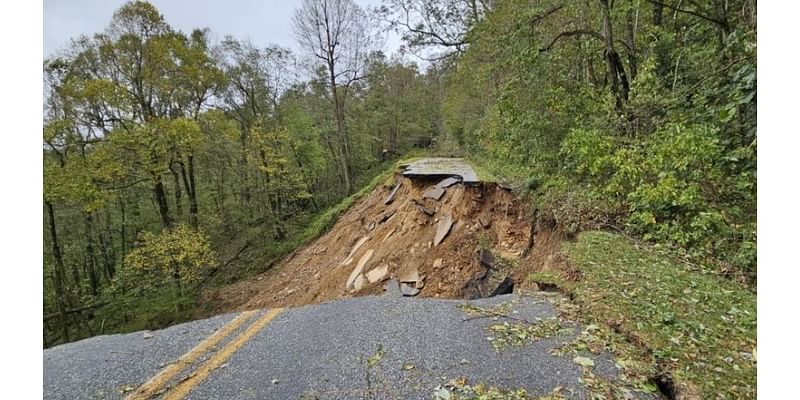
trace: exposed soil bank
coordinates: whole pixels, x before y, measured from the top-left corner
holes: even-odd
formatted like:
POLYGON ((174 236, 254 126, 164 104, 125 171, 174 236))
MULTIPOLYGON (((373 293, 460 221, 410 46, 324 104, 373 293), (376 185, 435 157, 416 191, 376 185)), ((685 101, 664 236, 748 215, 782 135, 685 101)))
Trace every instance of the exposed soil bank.
POLYGON ((325 235, 293 252, 273 268, 261 274, 219 289, 209 290, 203 294, 203 304, 213 304, 213 312, 272 307, 297 306, 347 297, 382 293, 388 279, 404 280, 416 278, 416 284, 411 283, 421 297, 458 298, 486 297, 509 276, 519 286, 534 266, 546 263, 550 245, 547 235, 538 235, 537 244, 528 257, 523 257, 531 232, 526 205, 508 191, 492 183, 465 184, 457 183, 444 189, 444 194, 437 200, 436 185, 442 180, 410 179, 397 174, 393 185, 381 185, 369 195, 351 207, 325 235), (480 249, 489 250, 491 261, 481 257, 480 249), (386 204, 393 191, 395 196, 386 204), (443 237, 437 246, 433 242, 443 237))

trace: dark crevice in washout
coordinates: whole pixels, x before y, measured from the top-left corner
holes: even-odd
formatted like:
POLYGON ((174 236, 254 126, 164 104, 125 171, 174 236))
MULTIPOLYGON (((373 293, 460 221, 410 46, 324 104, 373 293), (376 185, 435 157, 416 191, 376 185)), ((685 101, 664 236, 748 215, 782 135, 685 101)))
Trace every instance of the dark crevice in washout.
POLYGON ((557 285, 553 283, 540 282, 536 282, 540 290, 541 291, 545 292, 564 293, 564 291, 557 285))
POLYGON ((667 399, 672 400, 676 399, 675 387, 674 382, 670 374, 666 372, 661 372, 660 374, 652 378, 651 377, 651 382, 656 385, 661 394, 663 394, 667 399))
POLYGON ((498 295, 509 294, 513 293, 514 286, 514 282, 510 277, 506 277, 488 297, 493 297, 498 295))

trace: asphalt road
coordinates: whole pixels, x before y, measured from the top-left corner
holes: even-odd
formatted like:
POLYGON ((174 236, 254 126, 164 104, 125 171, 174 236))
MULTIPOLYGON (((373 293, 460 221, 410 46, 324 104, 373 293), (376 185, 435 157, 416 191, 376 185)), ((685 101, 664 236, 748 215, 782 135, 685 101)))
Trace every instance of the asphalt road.
MULTIPOLYGON (((575 325, 575 333, 566 333, 497 352, 490 344, 488 326, 504 322, 515 323, 521 318, 533 322, 555 317, 554 306, 540 299, 513 294, 471 301, 406 298, 393 294, 380 297, 360 297, 294 309, 257 311, 250 314, 229 314, 183 324, 153 332, 149 338, 141 332, 122 335, 101 336, 44 350, 44 399, 186 398, 191 399, 430 399, 456 377, 472 385, 480 383, 505 389, 523 388, 533 397, 547 395, 556 387, 563 387, 568 398, 583 398, 588 393, 580 381, 582 368, 574 362, 572 356, 558 357, 551 354, 552 349, 575 338, 581 327, 575 325), (510 303, 513 319, 487 317, 473 318, 457 305, 468 303, 483 308, 502 303, 510 303)), ((617 368, 609 354, 594 356, 593 374, 610 378, 617 374, 617 368)), ((655 398, 634 391, 636 398, 655 398)))

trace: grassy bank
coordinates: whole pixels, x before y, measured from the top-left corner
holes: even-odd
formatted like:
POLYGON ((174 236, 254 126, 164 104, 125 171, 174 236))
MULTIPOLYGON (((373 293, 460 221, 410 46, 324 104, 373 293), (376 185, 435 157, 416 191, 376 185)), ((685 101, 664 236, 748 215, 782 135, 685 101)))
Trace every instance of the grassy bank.
POLYGON ((530 280, 554 283, 573 296, 578 309, 576 316, 587 323, 607 327, 641 350, 640 356, 651 371, 669 376, 666 390, 675 390, 677 395, 697 396, 701 398, 756 398, 756 295, 728 279, 697 271, 650 246, 634 243, 622 236, 603 232, 583 232, 575 242, 563 242, 562 249, 569 261, 560 268, 531 275, 530 280))

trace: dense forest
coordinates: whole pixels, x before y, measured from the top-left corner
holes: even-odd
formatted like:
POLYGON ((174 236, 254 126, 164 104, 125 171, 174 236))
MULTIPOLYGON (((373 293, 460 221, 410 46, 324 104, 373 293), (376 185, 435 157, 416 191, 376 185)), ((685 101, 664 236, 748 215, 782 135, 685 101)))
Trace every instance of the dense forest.
POLYGON ((362 8, 351 0, 304 0, 296 9, 293 20, 299 53, 277 46, 260 47, 230 36, 212 42, 209 30, 176 31, 150 3, 134 0, 117 9, 104 32, 75 39, 43 63, 44 87, 44 346, 102 333, 157 327, 192 316, 201 287, 227 281, 268 268, 274 261, 326 228, 325 221, 348 197, 409 151, 464 156, 533 195, 530 218, 547 220, 569 234, 590 228, 610 227, 670 249, 691 262, 754 287, 756 271, 756 5, 754 0, 626 0, 544 1, 522 0, 385 0, 377 9, 362 8), (386 55, 379 45, 388 29, 400 33, 404 45, 397 54, 386 55))

